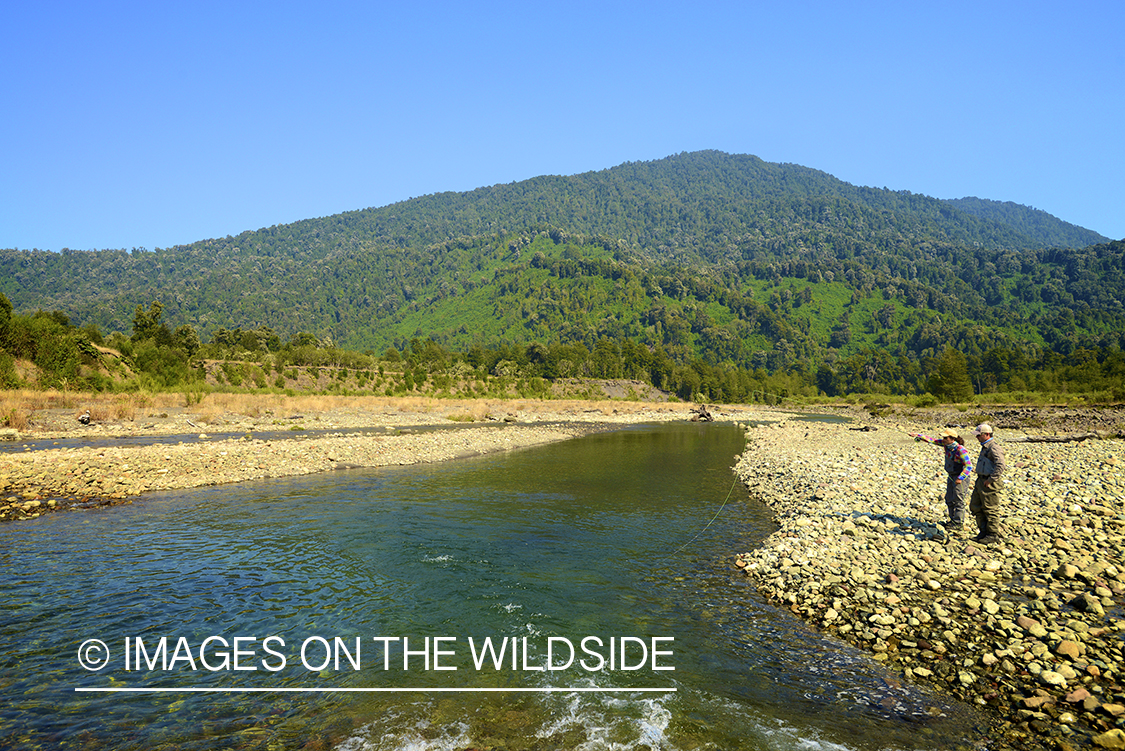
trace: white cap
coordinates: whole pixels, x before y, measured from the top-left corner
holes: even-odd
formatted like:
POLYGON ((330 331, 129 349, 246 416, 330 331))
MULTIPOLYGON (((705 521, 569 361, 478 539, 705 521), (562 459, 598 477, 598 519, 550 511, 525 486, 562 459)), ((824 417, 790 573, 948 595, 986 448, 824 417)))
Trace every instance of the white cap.
POLYGON ((986 423, 982 423, 977 426, 974 431, 974 434, 978 435, 983 434, 987 434, 992 435, 994 431, 993 430, 992 426, 986 423))

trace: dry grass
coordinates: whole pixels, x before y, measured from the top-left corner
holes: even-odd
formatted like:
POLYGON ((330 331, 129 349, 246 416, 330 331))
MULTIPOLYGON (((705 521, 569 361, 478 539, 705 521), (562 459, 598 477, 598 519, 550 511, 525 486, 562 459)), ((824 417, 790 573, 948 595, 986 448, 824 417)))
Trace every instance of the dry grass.
POLYGON ((198 406, 206 412, 215 411, 233 413, 256 418, 265 413, 272 411, 271 404, 276 398, 272 395, 260 395, 237 393, 214 393, 205 395, 198 406))
POLYGON ((44 392, 21 389, 0 392, 0 422, 4 427, 11 428, 21 431, 26 431, 30 425, 33 413, 38 410, 53 408, 62 401, 58 392, 44 392))
POLYGON ((60 409, 76 409, 79 413, 88 407, 93 414, 95 408, 103 409, 108 413, 122 415, 153 406, 157 402, 168 403, 167 396, 163 394, 155 396, 145 393, 114 394, 44 390, 17 389, 0 392, 0 407, 18 406, 29 411, 60 409))
POLYGON ((244 394, 212 393, 204 397, 199 407, 256 417, 263 415, 313 414, 337 411, 391 414, 396 413, 425 414, 439 413, 471 417, 475 420, 482 420, 490 413, 528 412, 533 413, 573 413, 597 411, 603 414, 631 414, 647 410, 672 411, 684 408, 680 403, 603 400, 556 400, 477 398, 445 399, 423 396, 402 396, 398 397, 374 396, 244 394))
POLYGON ((15 408, 26 408, 25 404, 15 396, 16 391, 4 391, 0 393, 0 413, 6 413, 15 408))
POLYGON ((57 421, 59 410, 73 410, 74 418, 88 408, 94 423, 138 420, 153 414, 182 412, 198 423, 218 424, 224 415, 238 414, 255 419, 304 415, 316 420, 323 414, 336 412, 377 421, 407 414, 426 415, 436 418, 480 422, 492 415, 519 413, 550 415, 578 415, 599 412, 604 415, 631 414, 643 411, 677 411, 685 406, 679 403, 616 400, 463 398, 444 399, 427 396, 349 396, 325 394, 299 395, 208 392, 201 395, 197 403, 185 405, 182 392, 109 394, 24 390, 0 391, 0 421, 21 430, 40 423, 36 418, 36 411, 53 410, 57 421))
POLYGON ((19 389, 4 392, 0 404, 15 406, 31 411, 46 409, 75 408, 82 394, 71 392, 59 391, 54 389, 43 390, 19 389))
POLYGON ((451 411, 447 416, 447 419, 460 422, 480 422, 486 420, 489 414, 494 411, 494 407, 489 403, 482 400, 478 402, 467 400, 460 400, 454 405, 456 409, 451 411))
POLYGON ((152 394, 146 394, 148 401, 148 406, 157 409, 165 410, 182 406, 183 402, 183 397, 182 393, 176 392, 159 392, 152 394))
POLYGON ((62 392, 55 390, 38 391, 27 389, 0 391, 0 417, 12 423, 19 423, 24 426, 16 429, 24 430, 33 421, 36 412, 44 411, 73 410, 75 418, 87 408, 90 412, 92 422, 99 423, 114 420, 134 420, 157 401, 152 395, 143 393, 111 394, 79 392, 62 392))
POLYGON ((3 418, 2 423, 5 428, 12 428, 18 431, 26 431, 30 423, 30 414, 27 410, 16 407, 11 407, 13 408, 0 410, 0 414, 3 418))
POLYGON ((148 394, 121 394, 114 396, 110 409, 114 418, 119 419, 135 420, 138 414, 152 406, 154 399, 148 394))
POLYGON ((194 415, 194 422, 198 423, 211 425, 218 422, 222 413, 218 410, 212 408, 208 408, 199 412, 194 415))
MULTIPOLYGON (((289 396, 277 394, 223 393, 212 393, 205 396, 200 403, 200 408, 206 408, 253 417, 271 414, 275 415, 301 413, 316 413, 340 410, 381 410, 387 398, 331 395, 301 395, 289 396)), ((419 410, 418 405, 413 405, 400 411, 430 411, 429 409, 419 410)))

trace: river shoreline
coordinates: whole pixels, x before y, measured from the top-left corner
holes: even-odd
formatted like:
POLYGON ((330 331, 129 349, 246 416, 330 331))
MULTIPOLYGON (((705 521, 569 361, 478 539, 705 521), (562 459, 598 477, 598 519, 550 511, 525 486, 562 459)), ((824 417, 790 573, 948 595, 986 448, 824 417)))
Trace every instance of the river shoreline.
MULTIPOLYGON (((0 453, 0 522, 34 518, 45 513, 131 503, 145 493, 346 469, 436 462, 526 448, 634 424, 690 420, 694 404, 536 402, 463 404, 440 403, 422 408, 390 404, 358 409, 349 406, 280 415, 272 413, 210 415, 206 424, 189 411, 166 411, 137 419, 81 425, 71 410, 36 415, 41 429, 23 436, 40 446, 53 440, 73 444, 79 439, 100 444, 0 453), (163 439, 146 445, 113 445, 114 440, 163 439), (212 433, 228 436, 217 440, 212 433)), ((727 421, 764 421, 784 419, 785 413, 740 407, 711 407, 717 419, 727 421)))
MULTIPOLYGON (((1125 748, 1125 611, 1125 441, 1101 440, 1050 443, 1017 441, 1023 437, 1070 433, 1106 426, 1105 416, 1086 413, 1060 417, 1057 410, 1026 421, 1027 427, 995 428, 1008 457, 1007 483, 1000 496, 1007 532, 1001 544, 982 546, 972 541, 976 528, 970 514, 963 538, 946 536, 942 452, 938 447, 909 438, 911 431, 934 434, 957 413, 867 415, 848 425, 786 422, 749 429, 747 449, 734 468, 751 495, 771 507, 780 528, 757 549, 734 558, 769 602, 789 610, 817 628, 852 643, 911 682, 927 684, 992 712, 996 748, 1125 748)), ((969 430, 961 430, 973 458, 980 450, 969 430)))

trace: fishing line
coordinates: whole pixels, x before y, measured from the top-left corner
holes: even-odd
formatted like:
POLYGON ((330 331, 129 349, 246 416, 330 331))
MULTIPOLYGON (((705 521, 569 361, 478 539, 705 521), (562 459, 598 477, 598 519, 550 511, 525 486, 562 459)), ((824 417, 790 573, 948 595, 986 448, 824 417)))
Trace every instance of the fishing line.
POLYGON ((715 513, 707 524, 692 538, 671 553, 666 556, 665 559, 671 558, 696 540, 709 528, 725 507, 734 489, 738 482, 737 476, 732 483, 732 485, 727 495, 719 509, 715 513))

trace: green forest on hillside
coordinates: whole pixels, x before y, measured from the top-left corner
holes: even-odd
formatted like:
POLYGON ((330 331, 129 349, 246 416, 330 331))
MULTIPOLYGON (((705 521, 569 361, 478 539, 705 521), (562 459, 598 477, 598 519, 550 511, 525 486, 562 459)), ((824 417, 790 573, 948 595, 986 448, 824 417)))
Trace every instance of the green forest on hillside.
MULTIPOLYGON (((1114 242, 1027 207, 978 199, 942 201, 918 194, 851 186, 816 170, 716 152, 699 152, 568 177, 550 176, 462 193, 448 193, 155 251, 0 251, 0 290, 11 302, 10 322, 54 320, 74 342, 126 341, 135 374, 162 372, 157 384, 189 382, 200 357, 228 352, 230 332, 269 332, 270 345, 241 349, 277 359, 296 345, 372 358, 392 350, 410 358, 420 342, 486 371, 503 359, 531 378, 638 377, 687 398, 768 392, 946 394, 935 376, 949 352, 960 353, 971 390, 1110 390, 1125 335, 1125 242, 1114 242), (159 303, 157 334, 137 337, 137 310, 149 314, 159 303)), ((13 344, 4 346, 7 358, 42 359, 13 344)))
MULTIPOLYGON (((698 358, 686 364, 675 362, 661 347, 653 350, 625 339, 600 338, 591 349, 580 343, 492 347, 473 345, 463 352, 450 351, 430 339, 412 339, 401 352, 392 346, 380 354, 342 350, 303 332, 285 343, 271 328, 220 330, 205 344, 187 324, 171 330, 163 322, 160 302, 135 309, 132 336, 116 332, 105 338, 94 326, 75 328, 63 313, 38 311, 30 316, 13 314, 6 298, 0 294, 0 386, 99 391, 183 391, 190 403, 211 387, 205 382, 208 371, 224 389, 294 393, 294 388, 339 394, 399 396, 421 394, 443 397, 550 397, 559 395, 549 384, 559 379, 625 379, 645 382, 685 400, 731 403, 774 402, 796 396, 855 394, 922 395, 921 403, 967 401, 975 394, 994 394, 1009 399, 1027 398, 1027 392, 1072 395, 1095 401, 1125 400, 1125 358, 1120 350, 1079 349, 1068 360, 1046 349, 1033 359, 1019 351, 996 346, 980 356, 966 357, 952 347, 919 362, 871 349, 810 372, 790 369, 740 368, 727 363, 715 365, 698 358), (35 365, 34 383, 23 382, 15 366, 18 358, 35 365)), ((564 395, 598 397, 597 393, 568 390, 564 395)), ((0 422, 8 423, 12 415, 0 415, 0 422)))

